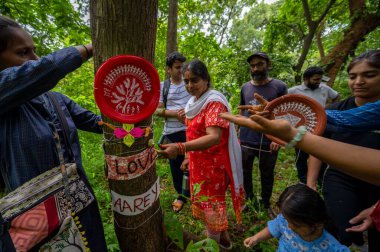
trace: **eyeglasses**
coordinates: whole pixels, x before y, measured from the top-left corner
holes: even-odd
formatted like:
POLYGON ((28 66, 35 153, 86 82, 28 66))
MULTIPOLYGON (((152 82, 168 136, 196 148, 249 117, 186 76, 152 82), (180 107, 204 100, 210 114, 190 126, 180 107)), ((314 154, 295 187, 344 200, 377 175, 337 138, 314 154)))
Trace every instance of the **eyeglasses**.
POLYGON ((254 67, 259 68, 260 68, 264 66, 265 62, 261 62, 254 64, 250 64, 251 69, 252 68, 256 68, 254 67))

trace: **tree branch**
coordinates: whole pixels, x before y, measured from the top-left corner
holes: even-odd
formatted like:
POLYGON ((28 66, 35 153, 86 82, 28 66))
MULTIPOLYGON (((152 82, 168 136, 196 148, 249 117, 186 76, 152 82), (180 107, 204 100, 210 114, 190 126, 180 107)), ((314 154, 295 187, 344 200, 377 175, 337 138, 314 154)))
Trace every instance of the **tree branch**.
POLYGON ((332 6, 336 1, 337 0, 330 0, 330 1, 324 11, 316 22, 318 24, 323 20, 332 6))
POLYGON ((314 23, 312 19, 308 3, 308 0, 302 0, 303 10, 304 8, 304 13, 307 23, 309 27, 313 26, 313 22, 314 23))
MULTIPOLYGON (((356 11, 361 10, 365 8, 365 0, 351 0, 349 1, 349 5, 350 17, 352 17, 355 13, 356 11)), ((380 2, 379 3, 380 5, 380 2)))

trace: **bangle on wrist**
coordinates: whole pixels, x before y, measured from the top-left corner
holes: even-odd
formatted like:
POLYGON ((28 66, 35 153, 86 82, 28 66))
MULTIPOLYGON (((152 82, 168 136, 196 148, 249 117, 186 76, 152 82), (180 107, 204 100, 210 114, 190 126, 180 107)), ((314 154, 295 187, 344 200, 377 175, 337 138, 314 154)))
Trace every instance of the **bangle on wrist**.
POLYGON ((81 45, 85 48, 87 61, 89 58, 91 58, 92 55, 90 53, 88 49, 85 45, 81 45))
POLYGON ((289 143, 285 145, 285 148, 293 148, 297 143, 301 141, 301 140, 307 131, 305 126, 301 125, 303 126, 298 127, 297 129, 297 133, 294 137, 289 143))
POLYGON ((186 147, 182 142, 178 142, 176 143, 179 151, 179 154, 184 155, 185 155, 186 151, 186 147))

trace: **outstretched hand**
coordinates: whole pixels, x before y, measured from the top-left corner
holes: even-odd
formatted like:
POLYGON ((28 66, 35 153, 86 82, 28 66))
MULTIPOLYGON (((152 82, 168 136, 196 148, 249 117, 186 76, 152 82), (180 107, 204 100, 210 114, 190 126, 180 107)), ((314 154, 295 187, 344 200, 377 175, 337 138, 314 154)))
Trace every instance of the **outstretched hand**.
MULTIPOLYGON (((264 112, 265 107, 267 106, 268 102, 265 98, 260 95, 256 93, 254 93, 254 96, 257 101, 259 101, 260 104, 258 105, 242 105, 238 106, 238 109, 247 110, 252 114, 256 114, 262 112, 264 112)), ((260 114, 263 116, 265 116, 266 115, 260 114)))
POLYGON ((349 223, 355 225, 349 228, 346 229, 347 232, 362 232, 366 230, 372 226, 373 224, 372 217, 371 219, 370 215, 374 209, 373 206, 362 211, 356 216, 349 221, 349 223), (361 223, 357 225, 356 226, 357 223, 361 223))
POLYGON ((257 240, 256 236, 251 236, 253 237, 246 238, 243 243, 244 243, 245 247, 247 248, 251 248, 258 244, 258 240, 257 240))
POLYGON ((227 113, 220 113, 219 116, 238 125, 249 128, 253 130, 258 131, 262 133, 269 134, 279 138, 287 142, 291 141, 291 139, 297 134, 297 129, 293 128, 289 122, 285 120, 270 120, 263 117, 259 115, 253 115, 249 117, 239 116, 235 116, 231 114, 227 113))

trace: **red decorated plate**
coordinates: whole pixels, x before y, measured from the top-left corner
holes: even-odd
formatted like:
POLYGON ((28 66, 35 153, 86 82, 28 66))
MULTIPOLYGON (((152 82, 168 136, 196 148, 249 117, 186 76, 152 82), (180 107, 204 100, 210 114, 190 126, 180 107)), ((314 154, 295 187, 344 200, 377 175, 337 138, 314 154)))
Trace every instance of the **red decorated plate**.
MULTIPOLYGON (((324 131, 326 126, 326 116, 324 107, 319 103, 315 100, 307 96, 298 94, 288 94, 275 99, 268 103, 265 109, 271 112, 271 119, 284 119, 290 122, 293 127, 298 127, 304 125, 308 131, 312 133, 317 135, 321 135, 324 131)), ((282 145, 287 143, 282 140, 270 135, 266 135, 269 139, 273 141, 282 145)))
POLYGON ((145 119, 154 113, 158 105, 160 94, 160 82, 158 74, 153 65, 144 59, 136 56, 126 55, 119 55, 111 58, 104 62, 98 70, 95 76, 95 85, 94 90, 95 96, 95 100, 101 112, 108 117, 119 122, 133 124, 145 119))

